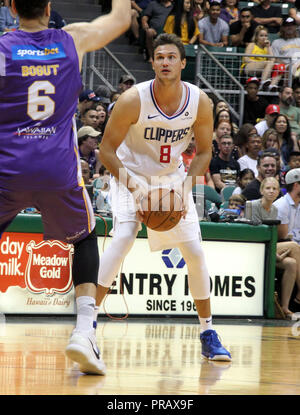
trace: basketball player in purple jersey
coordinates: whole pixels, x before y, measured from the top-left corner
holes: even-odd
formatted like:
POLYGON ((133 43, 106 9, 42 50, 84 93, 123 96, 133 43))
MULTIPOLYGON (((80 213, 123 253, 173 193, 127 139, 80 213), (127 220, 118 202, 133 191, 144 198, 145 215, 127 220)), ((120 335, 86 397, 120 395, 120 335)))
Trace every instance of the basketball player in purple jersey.
POLYGON ((0 39, 0 230, 1 234, 20 211, 29 206, 34 206, 41 212, 45 239, 55 239, 74 244, 73 281, 75 288, 77 311, 76 325, 65 352, 71 359, 79 363, 81 372, 102 375, 106 370, 95 341, 93 326, 93 321, 99 260, 93 211, 82 179, 77 141, 75 120, 74 116, 82 86, 80 75, 83 55, 87 52, 100 49, 128 29, 130 22, 130 0, 113 0, 111 12, 96 19, 89 23, 77 23, 66 26, 62 30, 48 29, 48 23, 50 15, 50 2, 46 0, 12 0, 12 10, 18 14, 20 23, 19 30, 5 34, 0 39))
POLYGON ((210 280, 201 243, 201 235, 198 216, 192 196, 192 188, 198 176, 203 176, 207 170, 211 158, 213 127, 212 107, 207 95, 194 85, 181 81, 181 73, 186 63, 184 46, 176 35, 160 34, 154 42, 153 67, 155 79, 134 86, 120 96, 109 119, 101 145, 100 159, 114 177, 111 181, 112 197, 112 208, 114 220, 114 234, 111 243, 101 256, 96 303, 96 311, 113 282, 121 264, 132 246, 139 230, 142 216, 139 206, 139 200, 145 193, 145 187, 149 189, 154 181, 162 186, 169 182, 170 187, 176 183, 184 197, 183 217, 173 229, 163 232, 157 232, 147 228, 149 246, 152 251, 173 248, 179 248, 187 265, 189 286, 199 317, 201 333, 202 355, 207 359, 230 361, 232 356, 221 344, 212 324, 210 300, 210 280), (196 153, 186 177, 184 170, 181 155, 191 141, 195 137, 196 153))

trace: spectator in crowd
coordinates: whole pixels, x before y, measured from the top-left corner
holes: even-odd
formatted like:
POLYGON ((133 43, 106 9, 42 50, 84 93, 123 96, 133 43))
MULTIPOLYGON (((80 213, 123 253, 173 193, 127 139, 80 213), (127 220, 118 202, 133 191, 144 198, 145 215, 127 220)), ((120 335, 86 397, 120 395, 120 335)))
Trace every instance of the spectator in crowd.
POLYGON ((257 134, 257 132, 253 124, 249 123, 246 123, 242 125, 237 133, 234 137, 234 142, 238 149, 239 158, 246 154, 247 150, 246 149, 246 145, 248 140, 248 136, 251 134, 257 134))
POLYGON ((289 15, 291 17, 294 19, 298 27, 298 31, 299 31, 300 19, 300 0, 295 0, 294 2, 290 2, 289 15))
POLYGON ((0 34, 3 33, 16 30, 19 26, 19 20, 18 16, 14 14, 11 7, 9 3, 7 1, 7 6, 4 6, 0 7, 0 34))
POLYGON ((84 126, 79 129, 77 133, 79 150, 80 158, 85 160, 88 163, 90 171, 90 177, 93 178, 97 171, 98 172, 101 165, 99 158, 98 141, 100 133, 92 127, 88 126, 84 126))
POLYGON ((164 32, 169 34, 173 33, 177 35, 181 40, 184 45, 193 44, 198 43, 199 30, 197 25, 197 21, 193 15, 193 11, 191 5, 191 0, 176 0, 174 7, 172 11, 167 18, 164 27, 164 32))
POLYGON ((219 141, 219 154, 212 158, 209 169, 216 189, 219 193, 226 185, 234 185, 237 183, 237 179, 240 169, 238 162, 232 158, 232 151, 234 147, 233 139, 231 135, 226 134, 221 137, 219 141))
POLYGON ((268 106, 268 101, 263 97, 258 95, 259 88, 260 82, 257 77, 250 77, 246 82, 245 89, 247 93, 245 96, 244 105, 244 110, 243 123, 256 124, 258 119, 264 118, 266 109, 268 106))
POLYGON ((206 16, 198 22, 199 32, 200 30, 199 38, 199 42, 205 46, 223 47, 228 45, 229 26, 224 20, 220 19, 221 6, 218 2, 214 1, 210 3, 210 7, 207 18, 206 16))
POLYGON ((232 195, 241 194, 242 192, 250 182, 254 180, 255 178, 254 172, 251 169, 247 168, 246 169, 240 170, 237 181, 237 185, 235 189, 233 191, 232 195))
POLYGON ((230 25, 235 22, 238 21, 239 17, 238 0, 222 0, 221 5, 221 9, 220 18, 230 25))
POLYGON ((252 170, 256 176, 258 175, 257 166, 258 153, 261 151, 262 147, 262 140, 260 136, 256 133, 252 133, 254 134, 249 134, 248 137, 246 145, 246 151, 247 151, 245 155, 238 159, 238 162, 240 166, 240 170, 243 170, 247 168, 252 170))
POLYGON ((208 9, 209 11, 210 4, 208 0, 192 0, 192 3, 193 15, 197 22, 208 14, 208 9))
POLYGON ((81 167, 82 177, 85 185, 89 185, 91 184, 93 180, 91 177, 91 173, 88 162, 84 159, 82 158, 80 159, 81 165, 81 167))
POLYGON ((137 45, 139 44, 140 34, 140 29, 141 17, 144 11, 148 5, 152 0, 132 0, 131 3, 131 16, 130 39, 130 43, 137 45))
POLYGON ((111 103, 111 98, 110 100, 111 95, 111 91, 108 87, 104 85, 100 85, 95 91, 96 96, 100 98, 99 103, 103 104, 108 105, 111 103))
MULTIPOLYGON (((293 312, 289 309, 289 305, 295 283, 296 282, 298 289, 299 300, 300 298, 300 247, 297 243, 290 241, 278 241, 276 248, 276 267, 283 270, 283 275, 281 281, 281 305, 283 317, 289 319, 294 319, 293 312)), ((261 222, 268 220, 277 220, 278 216, 278 210, 276 206, 280 199, 273 203, 278 197, 280 190, 278 181, 275 178, 269 177, 263 180, 260 187, 261 198, 251 201, 251 206, 249 219, 261 222)), ((247 208, 247 217, 248 215, 248 206, 247 208)), ((280 229, 281 225, 277 227, 280 229)))
POLYGON ((228 209, 240 211, 239 214, 239 216, 244 216, 242 215, 241 214, 242 211, 243 213, 246 201, 246 200, 243 195, 239 194, 233 194, 229 197, 228 204, 228 209))
POLYGON ((95 105, 95 109, 98 115, 98 123, 95 129, 101 133, 101 138, 103 136, 107 121, 108 121, 108 114, 107 107, 105 104, 99 103, 95 105))
POLYGON ((293 151, 299 151, 298 143, 297 142, 297 138, 292 134, 290 124, 287 116, 282 114, 278 114, 273 121, 272 127, 277 131, 280 145, 280 151, 282 160, 285 166, 288 161, 290 153, 293 151))
POLYGON ((262 137, 262 149, 264 150, 270 148, 274 148, 278 150, 280 149, 280 145, 279 141, 278 132, 273 128, 268 128, 264 133, 262 137))
POLYGON ((241 47, 245 47, 252 41, 254 34, 255 29, 259 24, 254 21, 254 17, 250 8, 242 8, 240 12, 240 16, 238 21, 234 22, 230 25, 230 41, 233 46, 241 47))
POLYGON ((228 109, 224 109, 219 111, 218 111, 214 119, 214 128, 222 121, 226 121, 230 123, 232 127, 232 131, 234 135, 235 134, 237 133, 239 129, 237 125, 234 123, 233 118, 231 114, 228 109))
POLYGON ((214 118, 215 118, 219 111, 224 110, 225 110, 229 111, 229 107, 228 105, 225 101, 221 100, 219 100, 214 107, 214 118))
POLYGON ((293 95, 295 106, 298 108, 300 108, 300 82, 299 78, 294 78, 292 86, 293 91, 293 95))
POLYGON ((99 116, 97 111, 92 107, 92 108, 86 110, 82 116, 81 120, 82 124, 82 126, 90 126, 95 129, 97 129, 99 122, 99 116))
POLYGON ((153 41, 163 30, 164 25, 167 18, 173 8, 173 3, 169 0, 152 0, 144 11, 142 19, 142 27, 145 32, 146 44, 146 58, 150 61, 153 54, 153 41))
POLYGON ((290 153, 289 158, 287 165, 283 166, 281 169, 280 174, 281 186, 286 192, 286 187, 285 176, 288 171, 292 169, 300 168, 300 152, 298 151, 294 151, 290 153))
POLYGON ((268 90, 272 92, 276 92, 278 88, 277 84, 281 77, 279 76, 271 78, 271 74, 274 64, 274 59, 266 57, 260 55, 273 55, 272 49, 270 45, 270 42, 267 29, 264 26, 260 25, 255 29, 254 34, 253 41, 249 43, 245 50, 245 55, 253 55, 243 57, 243 62, 241 66, 247 76, 253 76, 261 78, 260 89, 264 90, 268 90))
POLYGON ((255 127, 256 129, 258 134, 262 137, 265 131, 272 126, 275 117, 279 114, 280 114, 280 109, 279 105, 271 104, 266 107, 265 114, 265 118, 256 124, 255 123, 255 127))
POLYGON ((49 21, 48 28, 62 29, 67 24, 66 22, 58 12, 54 10, 51 10, 50 18, 49 21))
POLYGON ((135 83, 136 82, 133 76, 125 74, 126 75, 122 75, 119 81, 119 85, 118 90, 120 94, 121 94, 132 87, 135 83))
POLYGON ((274 56, 279 57, 276 62, 284 67, 278 70, 283 75, 285 70, 284 66, 289 64, 291 62, 284 58, 293 58, 292 63, 292 70, 293 76, 298 76, 300 73, 298 67, 300 64, 299 54, 300 52, 300 38, 298 38, 296 21, 292 17, 287 17, 282 20, 280 31, 280 37, 272 42, 272 48, 274 56))
POLYGON ((100 101, 100 98, 96 96, 95 92, 89 89, 85 89, 79 96, 79 102, 77 107, 76 120, 77 129, 78 129, 82 126, 82 122, 81 120, 82 116, 86 110, 92 108, 94 104, 95 103, 100 101))
POLYGON ((248 184, 242 192, 242 193, 246 198, 248 200, 255 200, 261 198, 260 187, 262 181, 267 177, 276 177, 277 172, 277 168, 276 159, 274 155, 268 151, 260 152, 257 162, 257 166, 258 174, 253 181, 248 184))
POLYGON ((110 186, 110 182, 111 178, 110 173, 103 164, 99 169, 99 177, 93 181, 93 202, 94 208, 96 212, 107 213, 111 212, 111 207, 109 197, 110 186))
POLYGON ((219 152, 219 146, 220 138, 225 134, 233 135, 233 127, 230 122, 223 120, 222 119, 219 123, 214 126, 213 139, 213 156, 218 154, 219 152))
POLYGON ((292 131, 296 133, 298 137, 299 135, 300 137, 300 109, 293 105, 294 101, 293 93, 293 89, 287 86, 283 86, 279 94, 279 98, 280 114, 286 115, 289 121, 290 126, 292 131))
POLYGON ((254 16, 254 20, 260 25, 262 25, 266 27, 270 33, 276 33, 279 31, 282 20, 281 14, 281 10, 279 7, 273 6, 271 0, 260 0, 259 4, 253 7, 252 8, 252 12, 254 16))

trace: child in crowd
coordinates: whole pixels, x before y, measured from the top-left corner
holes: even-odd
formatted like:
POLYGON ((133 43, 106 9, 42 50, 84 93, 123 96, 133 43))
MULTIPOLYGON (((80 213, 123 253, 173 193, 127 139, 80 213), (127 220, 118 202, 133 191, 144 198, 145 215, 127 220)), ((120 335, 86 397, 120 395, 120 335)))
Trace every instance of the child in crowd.
POLYGON ((237 186, 234 190, 232 194, 233 195, 238 195, 242 193, 242 192, 245 188, 255 177, 254 173, 251 169, 247 168, 240 171, 239 174, 237 181, 237 186))

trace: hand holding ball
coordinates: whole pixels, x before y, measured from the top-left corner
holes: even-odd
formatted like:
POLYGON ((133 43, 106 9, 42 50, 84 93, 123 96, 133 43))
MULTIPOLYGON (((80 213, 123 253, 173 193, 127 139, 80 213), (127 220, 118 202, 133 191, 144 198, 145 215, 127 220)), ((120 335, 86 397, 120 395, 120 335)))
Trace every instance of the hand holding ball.
POLYGON ((143 223, 149 228, 156 231, 166 231, 171 229, 178 224, 182 216, 183 202, 181 195, 175 191, 164 188, 158 188, 149 192, 147 197, 142 199, 141 203, 141 207, 144 213, 143 218, 143 223))

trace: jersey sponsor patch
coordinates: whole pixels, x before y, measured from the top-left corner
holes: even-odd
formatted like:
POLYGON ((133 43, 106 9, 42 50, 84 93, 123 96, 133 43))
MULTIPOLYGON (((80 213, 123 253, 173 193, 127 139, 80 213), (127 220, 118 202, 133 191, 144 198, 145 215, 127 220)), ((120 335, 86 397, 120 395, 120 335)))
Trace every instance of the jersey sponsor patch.
POLYGON ((50 44, 46 46, 39 47, 31 45, 16 45, 12 46, 12 59, 15 60, 48 60, 65 58, 66 56, 62 43, 58 42, 56 43, 50 44))

